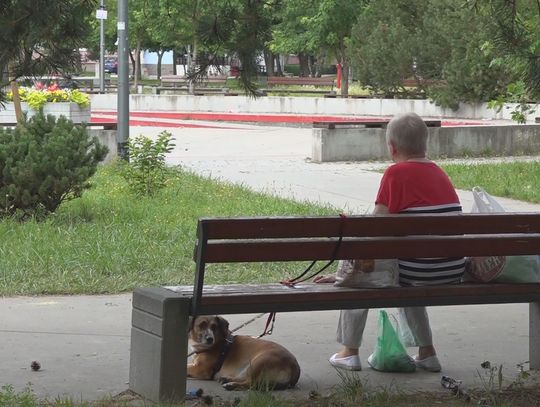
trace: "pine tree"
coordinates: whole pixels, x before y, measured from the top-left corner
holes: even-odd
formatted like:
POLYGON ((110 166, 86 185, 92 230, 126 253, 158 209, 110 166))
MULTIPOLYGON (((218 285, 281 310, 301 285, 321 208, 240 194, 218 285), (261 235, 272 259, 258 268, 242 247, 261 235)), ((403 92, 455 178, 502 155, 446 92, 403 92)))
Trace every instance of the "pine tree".
POLYGON ((81 196, 83 190, 89 187, 88 179, 96 172, 97 164, 105 158, 108 150, 106 146, 101 145, 96 137, 90 137, 85 126, 75 125, 63 116, 57 119, 50 115, 46 117, 42 114, 38 114, 25 123, 13 129, 0 129, 0 215, 8 216, 20 213, 23 218, 34 215, 53 213, 63 201, 81 196))

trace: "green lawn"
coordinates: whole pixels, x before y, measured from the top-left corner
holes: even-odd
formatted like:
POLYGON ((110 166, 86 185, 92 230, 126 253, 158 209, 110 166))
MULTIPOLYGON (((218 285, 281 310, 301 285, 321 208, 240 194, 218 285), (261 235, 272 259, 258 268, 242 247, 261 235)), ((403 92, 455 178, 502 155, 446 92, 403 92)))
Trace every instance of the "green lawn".
MULTIPOLYGON (((208 216, 245 216, 338 214, 337 210, 263 195, 238 186, 224 184, 185 172, 179 172, 171 179, 163 193, 153 198, 140 198, 129 193, 124 181, 110 165, 101 169, 93 179, 94 189, 84 193, 82 198, 62 205, 57 213, 44 222, 4 220, 0 223, 0 271, 0 295, 69 294, 92 293, 115 293, 129 291, 138 286, 192 284, 194 267, 192 259, 197 218, 208 216)), ((213 272, 209 267, 208 282, 228 283, 245 281, 272 282, 281 280, 288 269, 276 264, 264 268, 265 272, 255 264, 236 264, 219 268, 228 272, 213 272)), ((295 276, 302 265, 288 264, 290 273, 295 276)))
MULTIPOLYGON (((84 194, 82 198, 63 204, 58 212, 43 222, 28 221, 23 224, 9 218, 0 222, 0 295, 82 294, 127 292, 138 286, 192 284, 194 267, 192 259, 197 218, 208 216, 322 215, 339 213, 340 209, 296 202, 253 192, 243 187, 226 184, 181 171, 171 178, 166 189, 155 198, 141 198, 131 194, 113 166, 101 167, 93 180, 94 188, 84 194)), ((478 184, 493 195, 540 203, 540 162, 517 162, 517 163, 469 165, 443 164, 458 189, 469 189, 478 184)), ((275 263, 262 266, 258 264, 241 264, 210 266, 207 281, 211 283, 258 282, 275 282, 287 277, 296 276, 306 265, 296 263, 275 263)))
POLYGON ((533 203, 540 203, 540 162, 536 161, 532 162, 519 161, 510 163, 454 164, 443 164, 442 166, 452 180, 456 188, 468 190, 475 186, 480 186, 492 195, 496 196, 512 198, 533 203))

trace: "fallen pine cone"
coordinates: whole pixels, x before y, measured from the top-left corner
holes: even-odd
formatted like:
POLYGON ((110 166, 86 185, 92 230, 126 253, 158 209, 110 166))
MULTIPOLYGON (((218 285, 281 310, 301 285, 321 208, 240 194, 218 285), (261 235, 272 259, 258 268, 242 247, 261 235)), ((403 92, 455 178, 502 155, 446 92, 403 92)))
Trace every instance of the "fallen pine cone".
POLYGON ((36 361, 32 361, 31 364, 31 369, 34 371, 39 371, 41 367, 40 363, 36 361))

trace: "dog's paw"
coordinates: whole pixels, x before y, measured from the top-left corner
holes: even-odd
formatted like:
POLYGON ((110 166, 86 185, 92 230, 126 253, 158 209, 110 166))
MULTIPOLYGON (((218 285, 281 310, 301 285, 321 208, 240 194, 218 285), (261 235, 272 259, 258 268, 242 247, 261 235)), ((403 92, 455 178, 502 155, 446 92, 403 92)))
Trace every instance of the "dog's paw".
POLYGON ((220 377, 217 379, 218 383, 222 384, 222 385, 231 381, 231 379, 226 377, 220 377))
POLYGON ((228 382, 222 383, 222 387, 226 390, 231 391, 231 390, 235 390, 238 388, 237 383, 229 381, 228 382))

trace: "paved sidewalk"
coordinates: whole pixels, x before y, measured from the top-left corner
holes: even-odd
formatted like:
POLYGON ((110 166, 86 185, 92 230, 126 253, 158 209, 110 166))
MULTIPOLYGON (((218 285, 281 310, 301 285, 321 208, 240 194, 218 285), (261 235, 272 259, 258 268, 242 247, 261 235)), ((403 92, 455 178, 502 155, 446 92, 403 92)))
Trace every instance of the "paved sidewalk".
MULTIPOLYGON (((66 396, 74 400, 94 400, 120 393, 128 388, 129 344, 131 309, 131 294, 106 296, 17 297, 0 299, 0 385, 11 384, 20 390, 30 383, 33 390, 40 397, 66 396), (31 370, 29 365, 35 360, 41 363, 42 369, 36 373, 31 370)), ((167 161, 219 179, 243 184, 252 188, 285 197, 329 204, 352 213, 370 213, 381 174, 372 170, 386 167, 387 163, 347 163, 315 164, 310 162, 311 148, 311 130, 306 128, 262 127, 235 124, 232 128, 206 128, 170 129, 176 137, 176 147, 167 161)), ((503 364, 505 374, 510 380, 515 377, 517 363, 526 361, 528 353, 528 305, 523 304, 483 306, 433 307, 430 312, 436 344, 443 367, 442 373, 391 374, 375 372, 367 367, 366 359, 373 349, 377 332, 377 312, 370 312, 361 356, 365 369, 358 375, 374 386, 390 386, 410 391, 421 390, 442 391, 440 380, 442 374, 463 380, 467 385, 480 385, 478 374, 480 363, 487 360, 496 365, 503 364)), ((324 393, 340 383, 339 377, 326 359, 338 349, 335 339, 337 311, 284 313, 278 315, 272 340, 282 343, 296 355, 302 368, 302 373, 298 388, 282 394, 305 397, 312 389, 324 393)), ((540 206, 502 199, 501 203, 510 211, 540 211, 540 206)), ((216 382, 190 381, 188 388, 202 387, 207 394, 225 394, 216 382)), ((255 335, 262 333, 265 320, 260 318, 237 333, 255 335)), ((155 135, 166 128, 135 127, 131 131, 132 135, 155 135)), ((472 203, 470 191, 459 191, 465 210, 469 210, 472 203)), ((254 315, 227 316, 233 328, 254 315)), ((227 393, 228 398, 241 395, 237 393, 227 393)))

